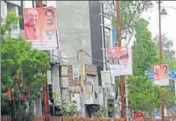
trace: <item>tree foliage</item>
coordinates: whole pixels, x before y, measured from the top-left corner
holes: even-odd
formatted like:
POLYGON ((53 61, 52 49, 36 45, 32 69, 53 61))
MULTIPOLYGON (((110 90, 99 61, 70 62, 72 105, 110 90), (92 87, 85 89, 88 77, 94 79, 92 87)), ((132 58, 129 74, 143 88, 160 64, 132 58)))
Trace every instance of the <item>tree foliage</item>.
POLYGON ((128 78, 127 77, 129 88, 128 86, 129 92, 129 96, 130 104, 132 109, 138 111, 150 112, 151 113, 153 112, 155 108, 159 107, 160 101, 160 89, 159 87, 152 84, 153 83, 146 78, 148 77, 142 76, 132 76, 128 78))
MULTIPOLYGON (((1 26, 1 30, 3 30, 2 34, 4 35, 2 39, 3 39, 3 42, 1 48, 1 82, 2 80, 1 89, 2 93, 1 97, 3 97, 4 101, 3 106, 5 106, 4 109, 9 108, 15 117, 18 118, 25 113, 27 117, 26 111, 25 111, 27 107, 25 104, 26 101, 29 102, 29 106, 40 94, 41 92, 41 88, 46 80, 46 75, 47 74, 43 73, 49 69, 49 57, 47 53, 42 51, 36 50, 32 50, 31 48, 31 44, 19 36, 17 39, 13 38, 5 34, 7 32, 11 31, 17 27, 16 23, 18 23, 20 17, 16 16, 16 14, 14 13, 8 13, 7 17, 5 21, 7 22, 1 26), (6 96, 5 92, 10 92, 11 96, 12 96, 13 104, 12 106, 8 105, 8 100, 6 96)), ((24 119, 16 119, 19 120, 19 121, 24 119)))
POLYGON ((77 112, 77 107, 76 102, 69 102, 65 100, 62 100, 61 111, 63 116, 75 116, 78 111, 77 112))
MULTIPOLYGON (((151 1, 120 1, 120 6, 121 22, 122 38, 124 38, 124 40, 127 40, 127 44, 129 43, 133 36, 135 31, 135 27, 136 21, 138 21, 141 16, 143 12, 147 10, 153 6, 151 1)), ((114 18, 113 23, 116 23, 116 19, 115 20, 114 18)))
POLYGON ((144 75, 145 70, 152 69, 153 65, 154 64, 158 62, 157 51, 157 50, 156 46, 154 42, 151 38, 151 33, 147 28, 148 24, 149 24, 146 20, 142 19, 140 19, 140 20, 136 22, 135 30, 136 32, 135 36, 136 40, 134 43, 133 50, 133 59, 134 75, 140 75, 140 76, 144 75))

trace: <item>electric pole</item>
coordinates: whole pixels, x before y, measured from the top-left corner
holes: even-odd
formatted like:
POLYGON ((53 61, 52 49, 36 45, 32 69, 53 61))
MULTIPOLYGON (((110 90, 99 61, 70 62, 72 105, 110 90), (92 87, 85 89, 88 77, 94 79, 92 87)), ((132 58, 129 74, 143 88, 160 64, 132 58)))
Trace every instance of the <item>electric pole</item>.
POLYGON ((84 117, 84 85, 83 72, 83 49, 82 40, 80 40, 80 48, 79 52, 80 58, 79 58, 80 72, 80 80, 81 94, 81 116, 84 117))
MULTIPOLYGON (((121 102, 121 117, 124 118, 125 118, 125 87, 124 76, 120 76, 120 88, 121 102)), ((117 24, 117 31, 118 43, 119 41, 118 46, 121 47, 122 46, 121 41, 121 31, 120 16, 120 1, 118 0, 116 2, 116 10, 117 24)))
MULTIPOLYGON (((160 64, 162 64, 162 42, 161 27, 161 1, 159 0, 158 3, 158 10, 159 24, 159 52, 160 58, 159 61, 160 59, 160 64)), ((165 98, 164 95, 163 89, 161 87, 161 121, 164 121, 164 111, 165 99, 163 98, 165 98)))

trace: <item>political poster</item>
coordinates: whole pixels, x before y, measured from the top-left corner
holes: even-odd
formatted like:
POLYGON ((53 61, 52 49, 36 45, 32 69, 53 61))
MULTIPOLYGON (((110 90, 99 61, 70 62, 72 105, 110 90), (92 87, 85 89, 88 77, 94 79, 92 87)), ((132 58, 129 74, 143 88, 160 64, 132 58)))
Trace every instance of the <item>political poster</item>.
POLYGON ((123 47, 118 47, 114 48, 108 48, 107 51, 107 56, 109 61, 109 65, 111 74, 111 76, 117 76, 126 75, 130 75, 134 74, 132 72, 132 55, 131 48, 123 47))
POLYGON ((110 71, 101 71, 101 75, 102 85, 103 88, 111 88, 111 76, 110 71))
POLYGON ((169 68, 168 64, 162 64, 158 65, 155 65, 153 70, 154 76, 154 84, 158 85, 159 86, 169 86, 169 68))
POLYGON ((24 36, 26 40, 31 42, 32 46, 32 49, 45 50, 53 50, 57 48, 57 29, 56 18, 57 20, 56 13, 56 8, 52 7, 46 7, 44 8, 24 8, 24 17, 23 15, 24 21, 24 36))

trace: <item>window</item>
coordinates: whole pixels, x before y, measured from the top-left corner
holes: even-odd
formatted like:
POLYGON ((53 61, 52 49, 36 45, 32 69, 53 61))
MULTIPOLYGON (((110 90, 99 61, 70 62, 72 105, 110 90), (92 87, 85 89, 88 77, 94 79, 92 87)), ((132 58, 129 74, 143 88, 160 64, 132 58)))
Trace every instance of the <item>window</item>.
POLYGON ((106 48, 110 48, 111 46, 111 30, 109 28, 105 28, 105 44, 106 48))

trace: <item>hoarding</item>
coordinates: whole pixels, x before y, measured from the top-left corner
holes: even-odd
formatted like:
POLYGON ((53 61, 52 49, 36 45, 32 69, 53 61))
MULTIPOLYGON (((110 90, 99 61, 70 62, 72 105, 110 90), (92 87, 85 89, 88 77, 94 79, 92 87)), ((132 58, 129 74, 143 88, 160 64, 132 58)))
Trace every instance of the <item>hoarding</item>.
POLYGON ((111 78, 110 71, 101 71, 101 75, 102 85, 103 88, 111 88, 111 78))
POLYGON ((123 47, 117 47, 115 48, 111 48, 107 49, 107 56, 109 60, 109 65, 111 73, 111 76, 117 76, 126 75, 130 75, 134 74, 132 72, 132 55, 131 48, 123 47))
POLYGON ((56 8, 52 7, 47 7, 43 8, 24 8, 24 17, 23 15, 25 27, 24 30, 24 35, 25 39, 31 42, 32 46, 33 49, 44 50, 53 50, 57 48, 57 32, 56 15, 56 8))
POLYGON ((153 70, 154 76, 154 84, 158 85, 159 86, 169 86, 169 69, 168 64, 162 64, 158 65, 155 65, 153 70))

